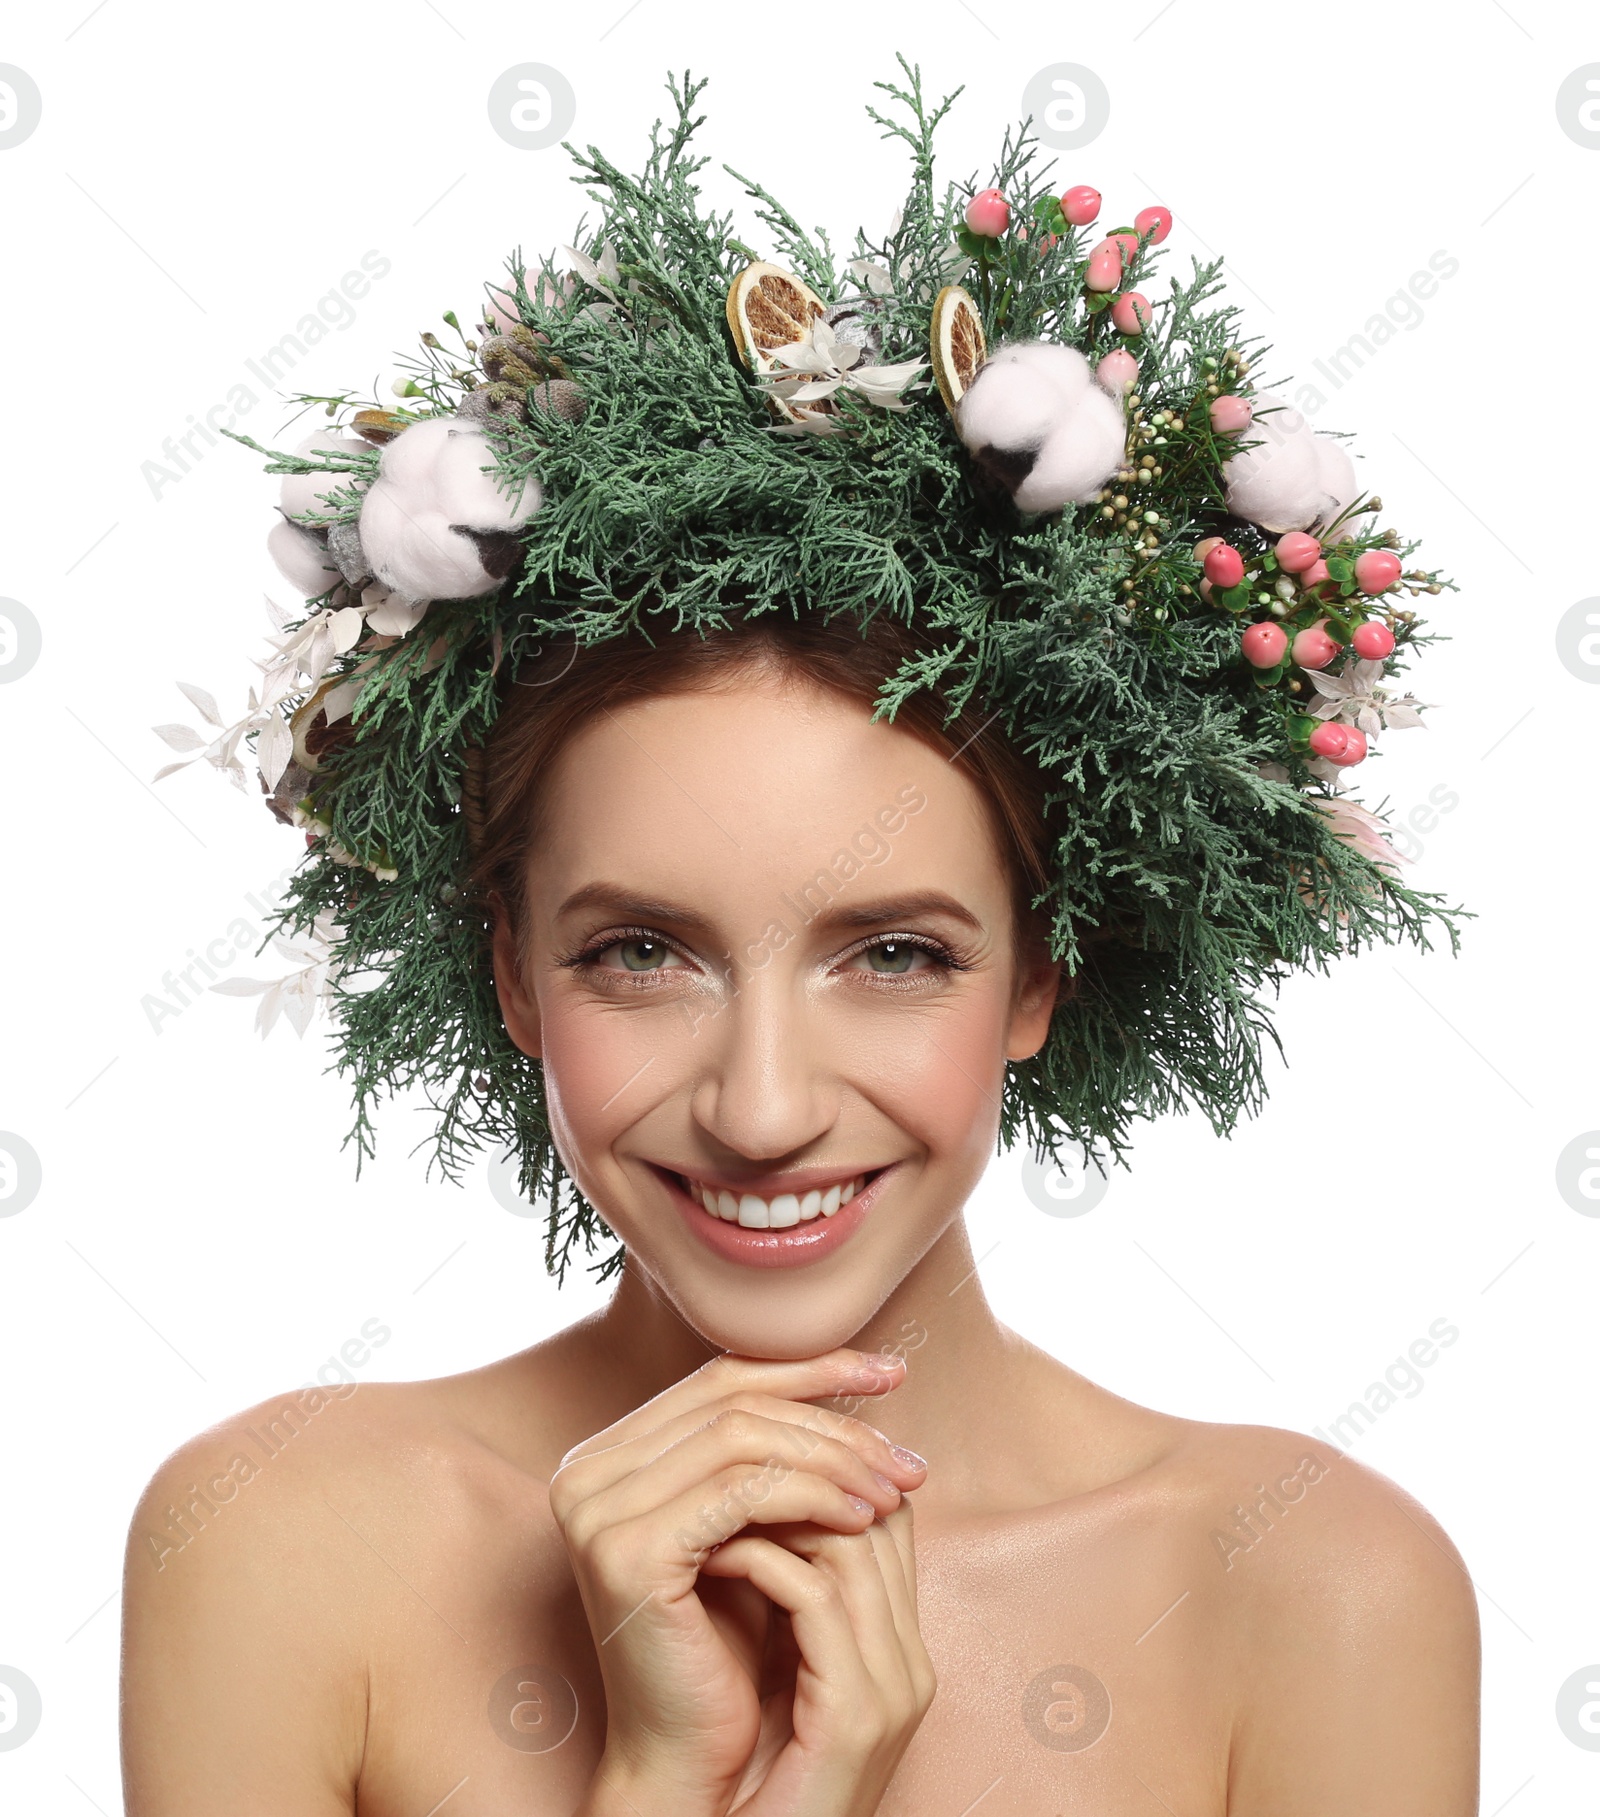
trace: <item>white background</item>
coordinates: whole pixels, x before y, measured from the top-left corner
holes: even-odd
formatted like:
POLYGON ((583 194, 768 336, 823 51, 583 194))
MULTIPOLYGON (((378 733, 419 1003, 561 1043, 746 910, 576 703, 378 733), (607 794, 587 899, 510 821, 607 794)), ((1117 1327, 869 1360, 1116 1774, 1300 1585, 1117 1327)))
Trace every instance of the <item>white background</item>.
MULTIPOLYGON (((369 1318, 393 1331, 364 1374, 410 1378, 463 1369, 523 1347, 597 1303, 592 1283, 544 1279, 541 1225, 503 1209, 481 1169, 459 1190, 423 1178, 421 1114, 397 1105, 358 1184, 320 1034, 254 1036, 249 1002, 205 994, 153 1028, 147 1001, 296 860, 299 839, 203 766, 148 787, 167 754, 148 727, 190 715, 174 680, 198 681, 237 711, 277 579, 262 550, 274 489, 252 454, 224 442, 156 496, 141 471, 374 248, 393 268, 293 372, 296 389, 367 385, 447 307, 469 316, 506 251, 567 241, 583 204, 562 151, 515 149, 490 129, 485 96, 507 66, 536 59, 564 72, 578 99, 572 137, 635 167, 669 67, 711 75, 705 148, 760 177, 806 222, 881 230, 904 190, 905 165, 862 112, 903 48, 938 92, 968 84, 943 136, 946 177, 986 166, 1035 71, 1071 59, 1105 80, 1110 124, 1059 170, 1106 193, 1108 224, 1157 199, 1175 210, 1174 253, 1223 251, 1249 327, 1274 341, 1273 371, 1307 379, 1442 249, 1460 270, 1329 399, 1317 425, 1357 432, 1363 478, 1462 590, 1429 603, 1442 642, 1411 672, 1429 729, 1392 734, 1359 780, 1402 819, 1433 792, 1456 803, 1414 840, 1414 881, 1474 908, 1460 956, 1379 950, 1285 992, 1269 1110, 1224 1145, 1195 1118, 1148 1128, 1092 1213, 1050 1219, 1029 1204, 1015 1158, 997 1160, 970 1214, 983 1282, 1004 1320, 1131 1398, 1198 1418, 1324 1428, 1440 1317, 1461 1337, 1351 1449, 1421 1498, 1458 1542, 1478 1585, 1486 1646, 1484 1811, 1521 1817, 1596 1808, 1600 1762, 1556 1725, 1557 1689, 1600 1656, 1594 1552, 1597 1202, 1582 1216, 1557 1190, 1557 1156, 1600 1121, 1593 1043, 1597 687, 1558 660, 1557 623, 1597 578, 1593 233, 1600 151, 1562 132, 1556 91, 1600 46, 1577 12, 1520 0, 1353 8, 1142 0, 1091 9, 976 1, 774 10, 611 0, 558 10, 450 0, 289 7, 80 2, 12 12, 0 49, 42 92, 39 130, 0 154, 4 225, 1 589, 43 624, 41 659, 0 691, 5 971, 0 1123, 39 1151, 43 1188, 1 1224, 0 1659, 41 1688, 39 1732, 0 1758, 0 1807, 34 1815, 120 1810, 115 1741, 119 1554, 132 1503, 165 1452, 227 1411, 302 1382, 369 1318)), ((260 403, 240 427, 272 442, 287 413, 252 380, 260 403)), ((226 970, 270 977, 280 963, 244 957, 226 970)))

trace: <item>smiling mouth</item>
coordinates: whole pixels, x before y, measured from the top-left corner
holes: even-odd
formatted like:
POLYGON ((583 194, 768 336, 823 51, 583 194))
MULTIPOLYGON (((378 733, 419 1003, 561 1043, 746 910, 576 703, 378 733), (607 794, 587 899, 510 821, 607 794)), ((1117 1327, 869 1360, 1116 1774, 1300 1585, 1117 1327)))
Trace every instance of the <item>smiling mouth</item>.
POLYGON ((673 1176, 683 1191, 713 1217, 751 1229, 785 1228, 820 1218, 831 1218, 883 1170, 879 1169, 842 1177, 824 1188, 813 1188, 802 1194, 784 1193, 767 1198, 749 1192, 735 1193, 678 1173, 673 1176))

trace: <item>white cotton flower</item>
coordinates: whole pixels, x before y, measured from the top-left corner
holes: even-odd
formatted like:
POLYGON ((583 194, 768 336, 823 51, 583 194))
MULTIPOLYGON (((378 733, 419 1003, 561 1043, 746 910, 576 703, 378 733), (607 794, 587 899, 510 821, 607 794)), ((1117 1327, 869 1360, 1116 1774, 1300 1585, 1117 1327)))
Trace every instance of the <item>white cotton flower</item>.
MULTIPOLYGON (((310 514, 326 517, 332 514, 324 496, 338 488, 351 486, 354 476, 349 471, 320 470, 313 472, 286 475, 282 478, 279 501, 282 510, 288 517, 303 517, 310 514)), ((293 451, 296 455, 339 454, 371 454, 371 445, 362 440, 328 431, 319 431, 301 442, 293 451)))
POLYGON ((1254 417, 1239 439, 1250 443, 1223 465, 1228 510, 1272 533, 1330 527, 1363 493, 1350 458, 1341 441, 1313 431, 1304 415, 1275 394, 1259 394, 1254 400, 1254 417))
POLYGON ((479 423, 447 415, 416 422, 383 447, 378 477, 363 499, 359 525, 362 548, 378 582, 410 601, 475 598, 495 590, 510 568, 495 557, 493 541, 517 530, 533 516, 543 500, 538 482, 528 479, 519 499, 509 496, 497 484, 495 449, 479 423))
POLYGON ((325 548, 313 536, 281 516, 268 535, 267 544, 269 554, 282 576, 306 598, 317 598, 342 581, 342 575, 325 548))
POLYGON ((1088 360, 1076 350, 1057 343, 1025 342, 1002 346, 988 358, 956 408, 957 429, 976 461, 1004 479, 1022 512, 1044 512, 1091 500, 1122 463, 1125 450, 1123 408, 1095 380, 1088 360))

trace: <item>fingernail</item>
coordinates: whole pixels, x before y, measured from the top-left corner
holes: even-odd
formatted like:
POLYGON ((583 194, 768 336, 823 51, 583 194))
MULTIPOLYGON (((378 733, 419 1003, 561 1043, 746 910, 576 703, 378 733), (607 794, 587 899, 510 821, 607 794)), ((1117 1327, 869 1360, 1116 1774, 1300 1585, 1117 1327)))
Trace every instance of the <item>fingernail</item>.
POLYGON ((914 1451, 899 1445, 891 1445, 890 1449, 898 1461, 911 1468, 922 1469, 927 1469, 927 1461, 914 1451))
POLYGON ((898 1486, 889 1478, 882 1473, 874 1470, 873 1474, 881 1486, 887 1491, 898 1493, 898 1486))
POLYGON ((876 1511, 872 1503, 863 1498, 852 1493, 847 1497, 858 1512, 876 1515, 876 1511))

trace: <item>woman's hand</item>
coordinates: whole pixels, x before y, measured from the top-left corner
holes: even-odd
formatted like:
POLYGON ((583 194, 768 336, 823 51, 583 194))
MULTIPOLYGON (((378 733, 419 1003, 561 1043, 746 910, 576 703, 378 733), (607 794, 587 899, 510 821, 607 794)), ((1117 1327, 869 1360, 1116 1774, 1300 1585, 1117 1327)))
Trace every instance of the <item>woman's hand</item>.
POLYGON ((813 1527, 777 1531, 775 1539, 741 1535, 717 1550, 704 1566, 705 1575, 747 1579, 789 1615, 786 1683, 764 1701, 763 1733, 731 1807, 741 1817, 871 1817, 934 1696, 936 1680, 918 1629, 911 1503, 906 1501, 861 1534, 836 1534, 813 1527))
POLYGON ((901 1492, 923 1481, 926 1467, 859 1420, 807 1404, 807 1400, 886 1393, 902 1380, 903 1362, 842 1349, 796 1362, 721 1356, 566 1455, 550 1486, 551 1508, 566 1540, 597 1649, 608 1705, 607 1744, 587 1808, 673 1812, 673 1817, 723 1817, 756 1773, 762 1782, 745 1807, 753 1817, 855 1817, 876 1807, 858 1796, 862 1774, 886 1781, 932 1695, 932 1675, 916 1629, 910 1516, 901 1492), (796 1650, 792 1721, 775 1722, 770 1695, 762 1764, 752 1761, 764 1727, 761 1677, 773 1620, 789 1625, 796 1650), (769 1527, 781 1538, 730 1540, 746 1526, 769 1527))

